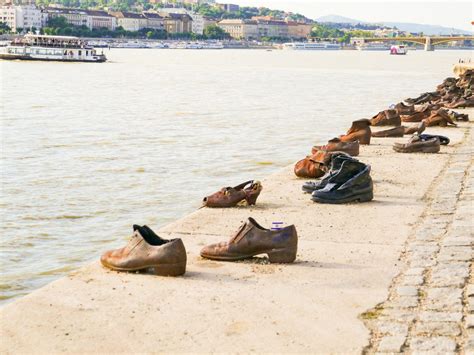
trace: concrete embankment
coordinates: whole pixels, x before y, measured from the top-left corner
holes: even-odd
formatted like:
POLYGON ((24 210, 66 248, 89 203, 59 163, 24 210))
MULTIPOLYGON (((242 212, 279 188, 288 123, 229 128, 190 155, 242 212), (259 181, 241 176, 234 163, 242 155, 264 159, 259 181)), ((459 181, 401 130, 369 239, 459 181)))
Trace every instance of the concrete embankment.
MULTIPOLYGON (((104 269, 97 262, 50 284, 6 306, 1 309, 0 353, 36 352, 114 352, 289 352, 360 353, 376 336, 365 326, 363 314, 388 298, 394 279, 406 265, 400 258, 413 231, 426 211, 429 194, 441 184, 433 184, 449 166, 450 158, 462 148, 472 144, 471 123, 461 123, 458 128, 428 128, 426 133, 448 135, 452 143, 437 154, 396 154, 391 147, 394 141, 404 141, 408 138, 374 138, 372 146, 362 146, 359 159, 371 165, 375 188, 375 199, 371 203, 342 205, 322 205, 313 203, 301 190, 302 180, 294 177, 291 166, 263 181, 264 189, 255 207, 243 207, 231 209, 202 209, 161 229, 158 233, 166 238, 183 238, 188 254, 187 274, 183 277, 171 278, 142 274, 112 272, 104 269), (227 239, 249 215, 268 228, 275 221, 296 225, 299 235, 299 248, 296 263, 288 265, 268 264, 260 258, 236 263, 222 263, 200 259, 199 250, 206 244, 227 239)), ((444 186, 445 192, 450 193, 450 186, 444 186)))

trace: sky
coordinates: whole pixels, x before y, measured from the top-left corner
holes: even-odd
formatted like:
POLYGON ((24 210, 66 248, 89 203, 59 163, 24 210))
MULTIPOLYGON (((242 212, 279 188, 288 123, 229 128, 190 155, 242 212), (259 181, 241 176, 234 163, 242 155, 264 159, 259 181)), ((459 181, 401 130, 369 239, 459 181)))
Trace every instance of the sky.
POLYGON ((238 4, 244 6, 263 6, 276 9, 300 13, 310 18, 314 19, 326 15, 338 15, 348 17, 367 22, 407 22, 436 25, 472 31, 474 28, 471 23, 474 19, 473 7, 474 2, 454 0, 450 1, 426 1, 422 0, 414 1, 406 0, 392 1, 381 0, 377 1, 337 0, 330 1, 326 0, 235 0, 226 2, 238 4))

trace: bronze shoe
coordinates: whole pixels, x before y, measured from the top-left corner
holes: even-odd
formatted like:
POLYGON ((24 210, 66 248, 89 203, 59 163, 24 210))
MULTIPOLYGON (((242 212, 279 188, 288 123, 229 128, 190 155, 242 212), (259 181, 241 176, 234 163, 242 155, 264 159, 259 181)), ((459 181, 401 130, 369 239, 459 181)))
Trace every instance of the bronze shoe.
POLYGON ((404 135, 408 135, 413 134, 415 133, 420 134, 425 130, 426 126, 424 122, 420 122, 417 126, 407 127, 406 126, 402 126, 404 129, 404 135))
POLYGON ((148 269, 152 270, 156 275, 165 276, 177 276, 185 274, 187 257, 185 248, 181 239, 165 240, 156 235, 149 227, 134 225, 133 228, 134 232, 128 244, 124 247, 119 249, 108 251, 102 255, 101 260, 102 265, 113 270, 120 271, 136 271, 148 269))
POLYGON ((327 144, 322 146, 312 146, 312 154, 314 155, 319 151, 323 151, 332 152, 337 151, 344 152, 352 156, 359 156, 359 141, 349 142, 342 142, 340 138, 334 138, 329 140, 327 144))
POLYGON ((234 187, 224 187, 219 191, 203 199, 203 206, 210 207, 218 207, 222 208, 229 207, 233 207, 242 201, 246 201, 248 205, 255 205, 257 199, 261 192, 263 188, 260 182, 251 180, 243 183, 234 187))
POLYGON ((296 229, 294 225, 289 226, 279 230, 274 230, 266 229, 261 226, 252 218, 248 218, 247 222, 245 222, 228 242, 222 242, 204 247, 201 251, 201 256, 208 259, 224 261, 234 261, 246 259, 261 254, 267 254, 271 263, 292 263, 296 258, 298 237, 296 229))
POLYGON ((440 110, 435 111, 427 118, 423 120, 423 121, 427 127, 434 126, 438 126, 445 127, 449 124, 454 126, 458 126, 457 125, 449 114, 447 110, 443 109, 438 109, 440 110))
POLYGON ((427 111, 423 112, 416 112, 412 114, 408 115, 403 115, 401 116, 401 120, 404 122, 420 122, 424 119, 428 117, 430 111, 427 111))
POLYGON ((414 135, 406 144, 394 143, 393 148, 396 152, 405 153, 438 153, 440 150, 440 139, 437 137, 431 138, 424 140, 417 135, 414 135))
POLYGON ((403 137, 405 131, 405 127, 401 126, 390 129, 379 131, 376 132, 372 131, 372 137, 403 137))
POLYGON ((370 126, 371 124, 370 120, 366 119, 361 119, 359 120, 353 121, 352 125, 348 132, 344 135, 339 136, 339 139, 343 142, 352 142, 359 141, 359 144, 368 145, 370 144, 371 134, 371 130, 370 126))
POLYGON ((297 162, 294 167, 294 172, 297 177, 308 178, 318 178, 323 176, 326 172, 324 164, 326 153, 328 152, 320 150, 314 154, 303 159, 297 162))
POLYGON ((414 105, 406 105, 402 102, 401 102, 396 105, 395 105, 394 109, 396 110, 399 115, 406 115, 414 113, 415 111, 414 105))
POLYGON ((380 112, 376 115, 370 120, 372 126, 388 126, 386 125, 400 126, 401 124, 401 120, 400 116, 397 112, 396 110, 390 109, 389 110, 385 110, 380 112))

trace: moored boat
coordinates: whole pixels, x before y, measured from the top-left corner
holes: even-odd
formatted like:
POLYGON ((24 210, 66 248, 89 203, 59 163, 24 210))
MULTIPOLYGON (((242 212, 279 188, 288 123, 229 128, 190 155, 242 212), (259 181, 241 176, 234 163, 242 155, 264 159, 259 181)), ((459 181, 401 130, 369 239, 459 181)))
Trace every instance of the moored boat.
POLYGON ((336 43, 322 42, 316 43, 318 42, 295 42, 291 43, 287 43, 283 44, 283 49, 298 50, 339 50, 341 49, 341 45, 336 43))
POLYGON ((368 43, 364 43, 366 44, 363 44, 356 46, 357 50, 364 51, 386 51, 390 49, 390 46, 386 44, 368 43))
POLYGON ((98 54, 94 48, 82 40, 76 37, 66 36, 56 36, 44 35, 28 34, 20 38, 13 40, 10 44, 5 47, 0 48, 0 59, 15 60, 30 60, 53 61, 76 62, 105 62, 106 58, 104 54, 98 54))

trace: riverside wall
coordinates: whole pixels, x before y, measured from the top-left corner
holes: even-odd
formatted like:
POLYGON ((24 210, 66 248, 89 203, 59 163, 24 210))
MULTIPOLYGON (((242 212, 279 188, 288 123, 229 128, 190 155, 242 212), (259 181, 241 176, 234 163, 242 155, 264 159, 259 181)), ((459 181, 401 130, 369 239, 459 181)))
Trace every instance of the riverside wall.
MULTIPOLYGON (((340 205, 315 204, 300 190, 304 180, 296 178, 290 166, 264 180, 264 189, 256 206, 227 209, 201 209, 160 229, 157 233, 165 238, 183 238, 188 254, 187 272, 183 277, 171 278, 138 273, 119 273, 105 269, 96 261, 0 309, 0 353, 114 352, 154 353, 185 352, 321 352, 356 353, 409 349, 412 343, 422 349, 435 336, 434 348, 452 351, 474 347, 472 311, 474 302, 470 297, 472 290, 472 222, 467 215, 473 211, 466 207, 472 199, 472 181, 472 123, 462 123, 456 128, 428 128, 426 133, 448 135, 452 142, 438 154, 399 154, 391 149, 393 142, 408 138, 375 138, 370 146, 362 146, 359 160, 371 164, 375 198, 371 203, 340 205), (430 304, 427 300, 434 299, 441 286, 430 283, 433 270, 449 251, 430 256, 426 249, 415 256, 417 266, 411 265, 408 256, 420 227, 432 229, 440 215, 461 221, 464 245, 455 245, 468 271, 459 276, 459 288, 453 291, 462 304, 454 316, 435 314, 431 320, 439 324, 444 319, 460 328, 458 334, 441 335, 429 331, 419 332, 413 325, 430 304), (289 265, 268 264, 266 260, 257 258, 243 262, 227 263, 201 259, 198 252, 206 244, 225 240, 250 216, 266 227, 277 221, 295 225, 299 235, 299 248, 296 262, 289 265), (402 277, 419 276, 417 285, 403 284, 402 277), (443 212, 443 202, 450 205, 443 212)), ((451 232, 452 221, 439 226, 441 235, 451 232)), ((432 313, 443 313, 443 306, 437 309, 427 309, 432 313)))

